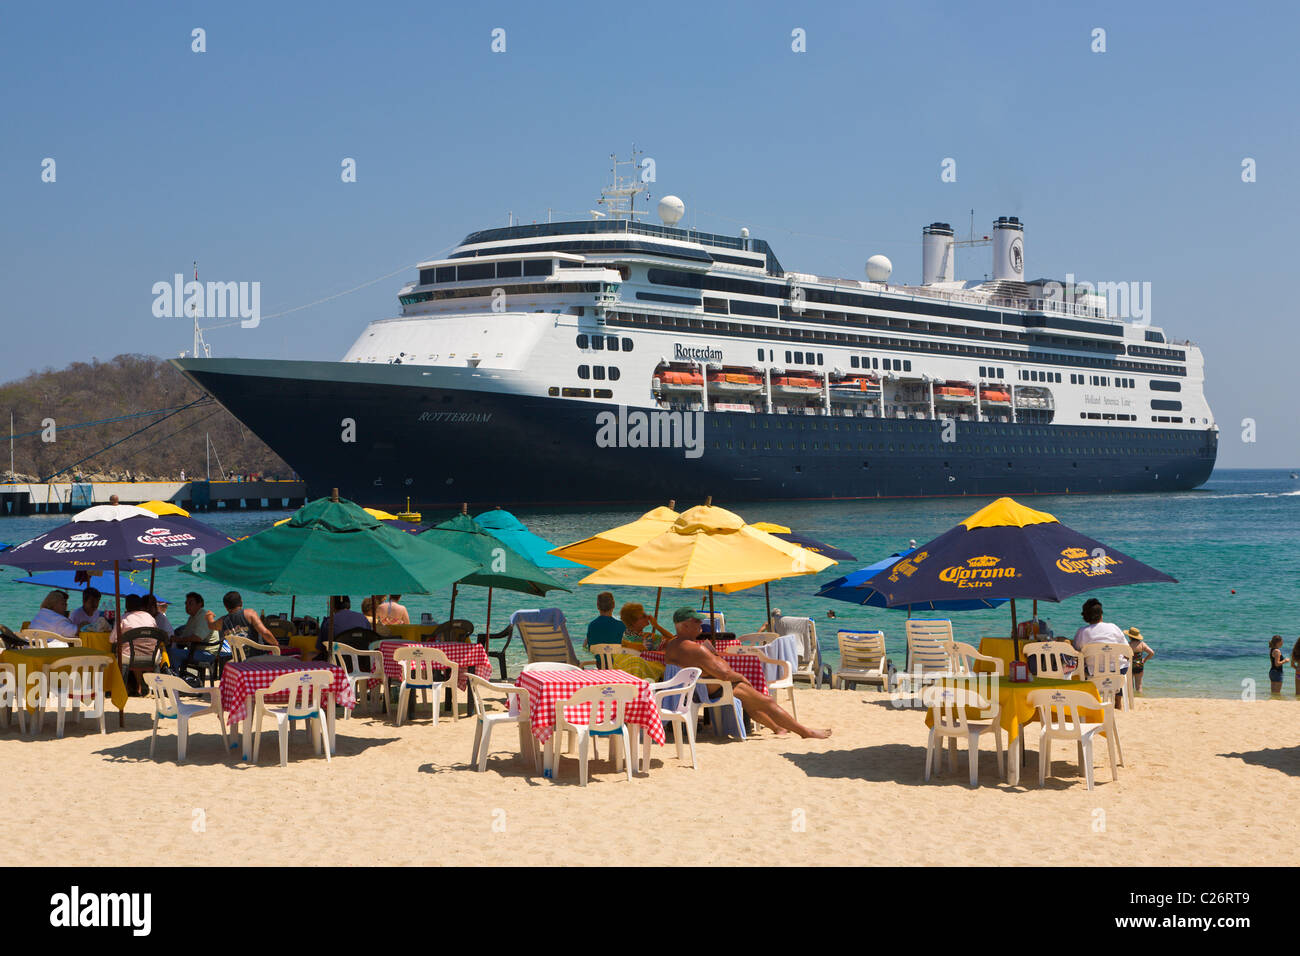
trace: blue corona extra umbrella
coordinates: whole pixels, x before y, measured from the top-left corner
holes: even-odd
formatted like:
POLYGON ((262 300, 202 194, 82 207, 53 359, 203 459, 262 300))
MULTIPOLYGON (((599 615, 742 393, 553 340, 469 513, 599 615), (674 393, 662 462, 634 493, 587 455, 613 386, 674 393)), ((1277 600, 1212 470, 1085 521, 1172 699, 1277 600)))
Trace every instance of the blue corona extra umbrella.
MULTIPOLYGON (((45 588, 84 592, 88 587, 94 587, 102 592, 107 588, 111 593, 113 586, 111 578, 106 581, 92 577, 86 580, 78 580, 78 572, 70 571, 55 571, 14 579, 14 583, 21 583, 35 585, 45 588)), ((134 594, 142 597, 152 592, 146 584, 135 580, 137 575, 144 576, 144 571, 136 571, 119 578, 119 591, 122 596, 134 594)), ((159 603, 168 603, 162 597, 158 597, 159 603)))
POLYGON ((1049 513, 1032 510, 1009 498, 1000 498, 864 583, 882 594, 888 607, 912 606, 925 601, 1010 598, 1014 632, 1016 598, 1058 602, 1076 594, 1105 587, 1157 582, 1176 583, 1175 578, 1065 526, 1049 513))
MULTIPOLYGON (((864 606, 884 608, 889 607, 882 592, 866 583, 880 572, 891 567, 915 552, 916 548, 908 548, 873 564, 827 583, 816 592, 816 596, 864 606)), ((909 611, 963 611, 995 608, 1006 603, 1008 599, 996 598, 972 597, 953 600, 929 600, 895 607, 909 611)))

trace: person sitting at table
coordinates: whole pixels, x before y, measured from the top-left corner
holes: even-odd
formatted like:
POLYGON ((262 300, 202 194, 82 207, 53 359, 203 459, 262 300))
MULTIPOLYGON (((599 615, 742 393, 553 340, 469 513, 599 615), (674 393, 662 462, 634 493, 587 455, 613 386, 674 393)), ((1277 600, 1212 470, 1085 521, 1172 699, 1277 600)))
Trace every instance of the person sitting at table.
POLYGON ((159 601, 154 594, 144 595, 144 609, 154 617, 157 627, 165 632, 169 639, 175 636, 175 629, 168 620, 163 610, 167 605, 159 601))
POLYGON ((316 645, 316 652, 320 659, 325 659, 327 655, 325 645, 335 639, 335 635, 339 635, 350 629, 358 628, 373 630, 371 619, 351 609, 350 598, 345 595, 331 597, 331 615, 320 622, 318 638, 316 645))
POLYGON ((831 735, 831 729, 810 729, 799 723, 770 697, 760 693, 743 677, 718 656, 711 641, 701 641, 702 619, 692 607, 682 607, 673 614, 676 634, 664 644, 665 661, 680 668, 698 667, 704 677, 730 682, 736 699, 740 701, 745 713, 758 722, 774 730, 779 736, 792 731, 804 738, 824 739, 831 735))
MULTIPOLYGON (((43 600, 38 611, 29 624, 30 629, 50 632, 63 637, 76 637, 77 629, 68 616, 68 593, 61 590, 54 590, 49 592, 43 600)), ((50 640, 48 646, 64 647, 68 646, 65 642, 50 640)))
POLYGON ((612 592, 602 592, 597 595, 596 602, 598 615, 588 623, 584 648, 590 650, 593 645, 610 644, 621 644, 626 627, 620 620, 613 617, 615 599, 612 592))
MULTIPOLYGON (((156 624, 154 617, 146 611, 144 599, 139 594, 127 594, 123 601, 125 612, 120 621, 115 624, 111 639, 114 644, 118 644, 124 633, 140 627, 155 628, 156 624)), ((150 660, 156 648, 158 642, 153 638, 143 638, 134 643, 134 659, 137 663, 150 660)), ((117 650, 123 664, 129 663, 131 656, 130 648, 122 646, 117 650)))
POLYGON ((377 611, 379 624, 392 626, 409 625, 410 619, 408 611, 400 602, 401 594, 390 594, 387 599, 379 604, 377 611))
POLYGON ((72 611, 70 620, 77 630, 108 630, 109 626, 98 611, 102 596, 100 591, 93 587, 88 587, 84 590, 82 601, 79 607, 72 611))
POLYGON ((1127 640, 1122 632, 1115 624, 1103 621, 1103 610, 1101 602, 1095 598, 1090 598, 1083 605, 1081 615, 1085 622, 1085 626, 1079 628, 1072 642, 1076 650, 1082 650, 1088 643, 1109 643, 1127 646, 1127 640))
POLYGON ((625 629, 621 638, 621 643, 641 649, 653 651, 659 649, 662 639, 672 639, 674 635, 659 625, 653 616, 647 614, 642 603, 626 603, 620 611, 620 619, 625 629))
POLYGON ((259 642, 265 646, 268 653, 275 655, 280 655, 280 645, 256 612, 244 608, 240 593, 232 590, 223 595, 223 604, 227 612, 219 621, 218 628, 224 640, 233 635, 259 642))
POLYGON ((212 632, 219 629, 217 619, 213 613, 205 608, 202 596, 196 592, 188 592, 185 599, 185 609, 189 618, 175 634, 179 642, 172 645, 172 649, 169 654, 174 669, 181 670, 190 662, 210 664, 214 661, 213 652, 203 649, 212 632))

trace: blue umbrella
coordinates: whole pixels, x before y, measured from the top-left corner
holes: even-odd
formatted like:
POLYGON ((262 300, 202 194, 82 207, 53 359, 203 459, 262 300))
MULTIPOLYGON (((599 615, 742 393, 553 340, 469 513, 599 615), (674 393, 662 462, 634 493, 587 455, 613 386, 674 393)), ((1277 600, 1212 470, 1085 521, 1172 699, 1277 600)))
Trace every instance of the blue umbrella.
POLYGON ((472 520, 512 550, 525 557, 539 568, 577 568, 585 566, 549 553, 556 545, 529 531, 524 524, 510 512, 498 508, 480 514, 472 520))
MULTIPOLYGON (((14 579, 16 583, 30 584, 52 589, 59 589, 69 591, 83 591, 89 587, 95 587, 99 590, 104 591, 104 584, 97 584, 94 580, 86 581, 76 581, 76 571, 55 571, 14 579)), ((135 582, 133 576, 119 580, 120 593, 123 595, 136 594, 142 597, 150 593, 147 585, 135 582)), ((163 598, 159 597, 159 603, 168 603, 163 598)))
MULTIPOLYGON (((884 608, 889 607, 883 594, 866 583, 878 573, 891 567, 899 561, 915 552, 917 548, 908 548, 866 567, 836 579, 822 586, 815 596, 843 601, 859 605, 884 608)), ((973 598, 969 599, 919 601, 908 605, 897 605, 898 609, 929 611, 961 611, 994 608, 1006 603, 1006 599, 973 598)))

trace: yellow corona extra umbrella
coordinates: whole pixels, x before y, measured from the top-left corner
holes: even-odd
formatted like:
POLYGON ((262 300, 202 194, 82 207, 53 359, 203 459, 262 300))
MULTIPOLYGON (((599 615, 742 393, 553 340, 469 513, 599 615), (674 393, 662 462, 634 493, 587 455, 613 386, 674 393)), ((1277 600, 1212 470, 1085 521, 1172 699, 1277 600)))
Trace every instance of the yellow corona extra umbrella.
POLYGON ((711 613, 714 589, 729 593, 787 577, 818 573, 836 562, 748 525, 736 514, 716 506, 704 505, 682 512, 669 529, 582 579, 581 584, 644 586, 679 589, 708 589, 711 613))
POLYGON ((171 515, 190 516, 189 512, 172 503, 158 500, 152 500, 144 503, 138 506, 160 516, 171 515))

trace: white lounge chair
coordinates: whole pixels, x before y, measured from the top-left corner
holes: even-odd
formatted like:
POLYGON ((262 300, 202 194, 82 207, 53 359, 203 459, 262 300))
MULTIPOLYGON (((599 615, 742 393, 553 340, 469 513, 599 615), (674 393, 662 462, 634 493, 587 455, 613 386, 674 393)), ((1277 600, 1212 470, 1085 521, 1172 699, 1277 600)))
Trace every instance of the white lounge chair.
POLYGON ((620 683, 614 684, 585 686, 567 700, 556 702, 555 731, 548 741, 549 758, 547 762, 552 772, 552 779, 558 779, 561 755, 558 751, 558 741, 562 732, 572 732, 577 736, 580 783, 585 788, 588 778, 588 746, 593 736, 609 737, 614 745, 615 770, 626 770, 627 780, 632 781, 632 765, 634 757, 629 732, 625 721, 627 708, 636 697, 637 685, 620 683), (591 723, 572 723, 565 716, 567 710, 584 704, 591 705, 591 723))
POLYGON ((154 756, 160 720, 176 720, 178 764, 185 761, 187 750, 189 721, 196 717, 214 714, 218 719, 223 745, 223 754, 228 751, 229 745, 224 717, 218 697, 219 687, 194 688, 181 678, 171 675, 151 673, 144 678, 154 704, 154 713, 150 744, 150 758, 154 756), (191 703, 192 698, 206 697, 205 703, 191 703))
POLYGON ((535 771, 541 773, 543 769, 540 748, 531 730, 531 704, 529 691, 510 683, 493 683, 471 672, 468 676, 470 693, 475 704, 476 723, 471 764, 479 772, 484 772, 490 748, 490 738, 493 727, 500 724, 516 724, 519 732, 520 753, 527 755, 535 771), (486 705, 490 695, 504 695, 507 703, 506 711, 489 712, 486 705), (518 701, 517 709, 511 709, 508 702, 512 696, 518 701))
MULTIPOLYGON (((699 668, 690 667, 679 670, 671 679, 651 684, 650 689, 654 704, 658 710, 661 721, 671 727, 679 761, 683 758, 683 736, 689 744, 693 770, 698 768, 696 752, 696 731, 698 711, 698 704, 695 698, 695 687, 702 673, 699 668)), ((641 767, 644 772, 649 770, 649 743, 643 727, 640 731, 643 745, 641 767)))
POLYGON ((1081 769, 1084 775, 1087 790, 1093 790, 1093 743, 1097 734, 1106 731, 1113 781, 1118 779, 1117 754, 1117 735, 1114 731, 1114 705, 1100 702, 1084 691, 1060 688, 1031 691, 1027 696, 1027 702, 1038 710, 1041 727, 1039 738, 1039 781, 1042 786, 1051 771, 1051 743, 1056 740, 1064 740, 1076 744, 1081 769), (1084 711, 1102 711, 1102 720, 1097 722, 1086 721, 1084 711))
POLYGON ((847 684, 853 690, 858 683, 877 683, 886 691, 890 690, 890 674, 884 635, 882 631, 861 631, 841 630, 836 633, 840 657, 840 668, 832 673, 831 687, 837 689, 847 684))
POLYGON ((433 722, 436 729, 441 712, 444 685, 452 690, 452 720, 458 719, 458 688, 459 666, 449 660, 441 650, 420 645, 409 645, 396 648, 393 657, 403 671, 396 709, 396 726, 400 726, 405 716, 411 693, 417 690, 421 695, 422 702, 428 703, 429 693, 433 694, 433 722), (450 670, 450 677, 445 681, 436 678, 435 673, 441 670, 450 670))
POLYGON ((936 684, 922 689, 922 701, 930 713, 931 727, 928 738, 924 778, 928 783, 932 770, 939 770, 944 738, 949 742, 950 769, 955 771, 957 763, 957 741, 964 738, 967 742, 970 786, 978 787, 979 737, 985 733, 991 733, 995 742, 999 775, 1005 774, 1005 763, 997 700, 990 702, 969 688, 936 684), (972 722, 968 719, 967 708, 979 710, 981 722, 972 722))
POLYGON ((323 699, 333 682, 333 675, 329 670, 316 670, 285 673, 276 678, 269 687, 257 690, 254 696, 254 712, 252 716, 254 734, 253 763, 258 763, 263 719, 270 715, 276 722, 280 747, 280 766, 287 767, 289 732, 294 723, 302 722, 312 739, 314 752, 319 754, 323 747, 326 760, 330 762, 330 744, 323 699), (267 698, 286 691, 289 698, 284 706, 267 705, 267 698))

